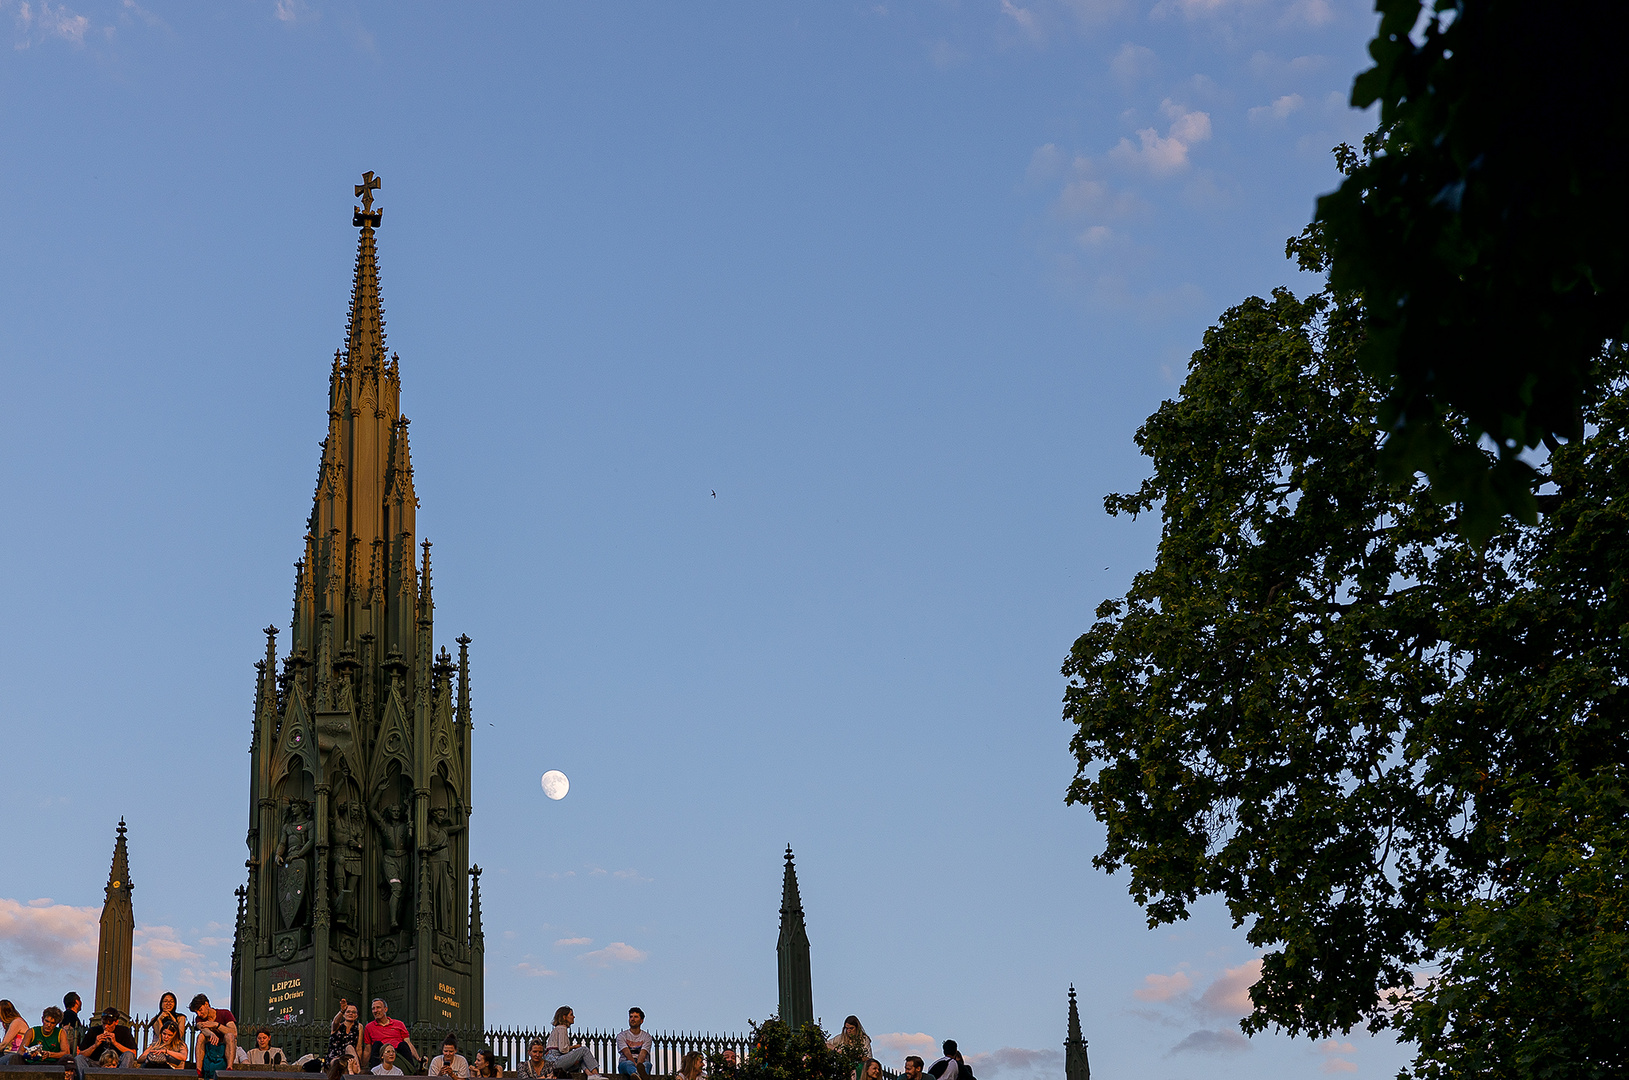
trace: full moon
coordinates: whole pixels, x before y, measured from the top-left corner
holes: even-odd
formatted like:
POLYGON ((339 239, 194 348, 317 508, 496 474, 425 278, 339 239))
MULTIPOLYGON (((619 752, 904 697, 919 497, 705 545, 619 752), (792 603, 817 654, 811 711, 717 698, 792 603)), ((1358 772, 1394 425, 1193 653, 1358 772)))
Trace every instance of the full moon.
POLYGON ((569 780, 563 773, 556 770, 551 770, 544 773, 541 778, 542 789, 547 797, 552 800, 559 800, 564 798, 569 790, 569 780))

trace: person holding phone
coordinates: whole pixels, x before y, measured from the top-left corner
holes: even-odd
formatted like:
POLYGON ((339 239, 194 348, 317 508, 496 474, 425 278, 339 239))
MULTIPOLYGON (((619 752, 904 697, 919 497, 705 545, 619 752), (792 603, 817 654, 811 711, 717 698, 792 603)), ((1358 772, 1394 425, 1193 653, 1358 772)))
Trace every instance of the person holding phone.
POLYGON ((130 1028, 120 1023, 120 1010, 110 1006, 102 1011, 100 1024, 88 1027, 80 1042, 79 1052, 74 1059, 79 1079, 83 1080, 87 1068, 100 1063, 103 1056, 114 1056, 118 1068, 134 1068, 136 1060, 136 1039, 130 1028))

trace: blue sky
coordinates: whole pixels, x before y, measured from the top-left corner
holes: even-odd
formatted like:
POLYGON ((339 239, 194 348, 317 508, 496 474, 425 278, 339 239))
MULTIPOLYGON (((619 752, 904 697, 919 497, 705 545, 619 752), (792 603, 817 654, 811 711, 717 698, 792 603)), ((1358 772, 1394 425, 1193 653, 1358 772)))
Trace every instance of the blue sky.
POLYGON ((1344 101, 1375 21, 1366 4, 1333 0, 977 0, 868 3, 393 5, 291 0, 218 5, 0 0, 0 500, 0 715, 8 777, 0 793, 0 990, 32 1016, 71 979, 91 989, 94 927, 116 820, 130 822, 142 999, 164 988, 220 992, 244 847, 248 724, 262 626, 286 623, 354 257, 351 186, 365 168, 383 176, 379 249, 390 346, 400 353, 424 535, 435 545, 438 636, 471 635, 477 726, 472 850, 485 875, 489 1021, 539 1024, 562 1002, 598 1028, 640 1003, 656 1028, 737 1030, 772 1011, 781 849, 796 848, 812 941, 815 1009, 830 1024, 856 1012, 894 1065, 908 1048, 956 1037, 992 1080, 1060 1075, 1067 985, 1074 982, 1099 1075, 1248 1077, 1394 1073, 1403 1051, 1360 1034, 1333 1044, 1236 1033, 1255 955, 1213 900, 1184 925, 1149 932, 1120 879, 1091 869, 1102 830, 1062 798, 1071 775, 1058 665, 1096 606, 1150 560, 1158 523, 1108 519, 1100 500, 1145 475, 1131 435, 1176 385, 1203 331, 1230 303, 1298 280, 1282 250, 1335 179, 1329 148, 1367 129, 1344 101), (564 802, 543 799, 537 778, 552 767, 572 778, 564 802))

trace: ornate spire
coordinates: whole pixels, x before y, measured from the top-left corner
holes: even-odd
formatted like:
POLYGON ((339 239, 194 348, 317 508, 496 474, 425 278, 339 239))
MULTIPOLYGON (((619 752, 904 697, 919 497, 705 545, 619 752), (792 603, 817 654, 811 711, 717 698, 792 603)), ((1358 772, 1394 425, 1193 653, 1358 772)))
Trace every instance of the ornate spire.
POLYGON ((471 872, 472 883, 470 909, 470 923, 469 934, 471 945, 478 949, 484 947, 484 933, 482 925, 480 898, 479 880, 482 870, 478 865, 472 865, 471 872))
POLYGON ((1087 1044, 1082 1035, 1075 990, 1071 983, 1069 990, 1068 1034, 1066 1041, 1065 1080, 1090 1080, 1090 1071, 1087 1053, 1087 1044))
POLYGON ((795 1030, 814 1021, 809 953, 810 949, 800 897, 792 850, 788 845, 785 854, 779 942, 777 946, 780 1019, 795 1030))
POLYGON ((125 823, 121 816, 117 829, 117 835, 100 923, 95 1006, 98 1011, 112 1006, 127 1014, 130 1002, 133 936, 133 914, 125 823))
POLYGON ((348 367, 354 372, 383 366, 385 356, 385 339, 373 229, 380 225, 382 211, 373 210, 373 192, 381 187, 380 178, 370 171, 363 174, 363 182, 354 188, 364 204, 353 212, 353 225, 361 228, 353 283, 352 304, 345 351, 348 367))
POLYGON ((133 886, 130 881, 126 835, 127 827, 122 816, 116 829, 116 840, 108 884, 105 891, 107 900, 112 903, 117 898, 128 905, 133 886))

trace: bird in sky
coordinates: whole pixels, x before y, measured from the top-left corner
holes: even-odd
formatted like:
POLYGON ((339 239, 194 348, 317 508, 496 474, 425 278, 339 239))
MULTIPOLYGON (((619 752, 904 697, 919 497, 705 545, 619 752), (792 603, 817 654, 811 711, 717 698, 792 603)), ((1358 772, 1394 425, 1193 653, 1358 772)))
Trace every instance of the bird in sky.
POLYGON ((717 495, 716 490, 711 490, 711 497, 716 499, 717 495))

